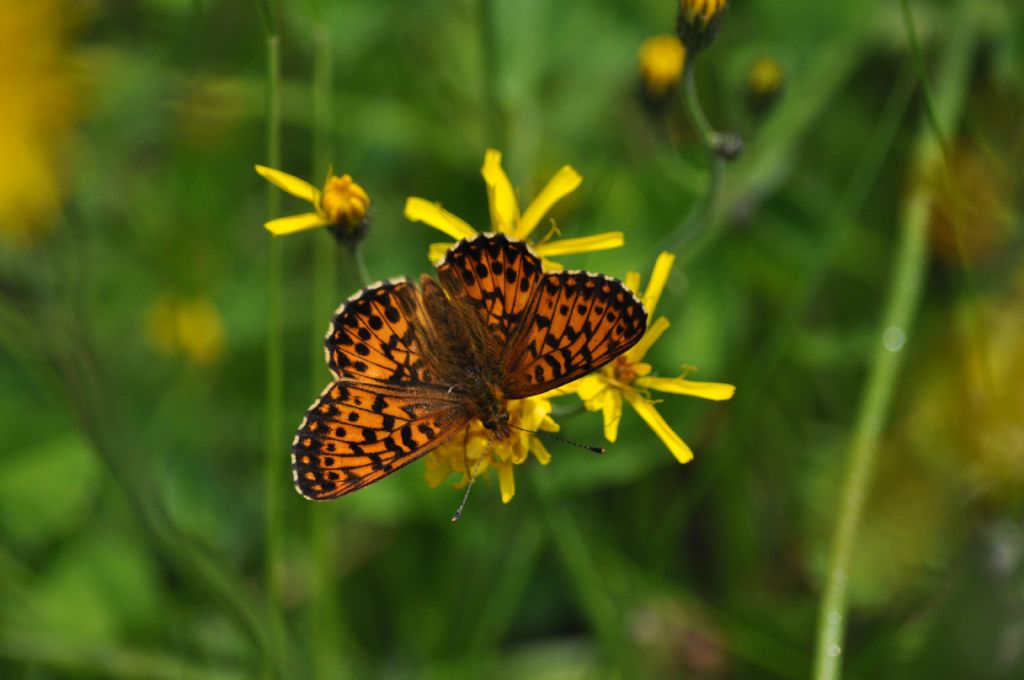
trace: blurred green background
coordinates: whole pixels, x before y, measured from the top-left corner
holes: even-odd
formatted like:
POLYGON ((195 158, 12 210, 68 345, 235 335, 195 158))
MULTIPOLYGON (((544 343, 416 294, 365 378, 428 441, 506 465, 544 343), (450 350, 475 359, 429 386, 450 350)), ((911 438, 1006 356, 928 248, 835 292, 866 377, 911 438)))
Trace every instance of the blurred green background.
MULTIPOLYGON (((916 61, 899 3, 758 0, 731 3, 714 43, 691 64, 711 124, 744 137, 746 152, 726 167, 715 217, 683 250, 658 309, 673 325, 648 359, 663 376, 696 364, 695 378, 737 384, 736 398, 719 404, 668 395, 658 408, 695 450, 694 462, 681 466, 628 408, 617 443, 601 458, 552 442, 552 464, 520 466, 516 499, 502 506, 493 477, 479 483, 460 524, 447 522, 462 492, 428 487, 420 462, 353 496, 314 505, 294 493, 287 464, 293 428, 328 378, 320 342, 332 310, 359 285, 325 230, 281 238, 284 379, 278 457, 267 462, 268 186, 251 167, 268 161, 266 33, 258 2, 199 0, 1 0, 0 5, 0 458, 0 678, 462 677, 529 678, 635 677, 798 678, 809 676, 845 462, 881 343, 903 358, 875 422, 880 442, 849 571, 849 622, 841 657, 848 677, 1024 678, 1024 268, 1021 264, 1024 133, 1024 4, 1010 0, 910 3, 926 67, 916 61), (927 227, 921 298, 908 301, 910 327, 885 329, 882 316, 907 223, 927 227), (763 57, 778 64, 783 80, 776 95, 750 89, 750 68, 763 57), (929 125, 928 89, 941 136, 929 125)), ((552 213, 567 238, 622 229, 627 246, 614 252, 558 257, 565 265, 617 275, 649 269, 707 192, 709 159, 678 92, 659 108, 642 96, 636 56, 645 38, 674 30, 678 4, 670 0, 426 0, 400 3, 307 1, 269 5, 281 45, 282 169, 319 184, 328 166, 356 177, 374 199, 374 223, 361 249, 373 279, 432 271, 425 250, 438 234, 401 216, 406 196, 427 196, 484 230, 489 214, 479 169, 485 148, 498 147, 525 203, 563 163, 580 170, 584 185, 552 213)), ((599 415, 560 417, 566 437, 598 443, 599 415)), ((302 211, 301 202, 281 196, 281 215, 302 211)))

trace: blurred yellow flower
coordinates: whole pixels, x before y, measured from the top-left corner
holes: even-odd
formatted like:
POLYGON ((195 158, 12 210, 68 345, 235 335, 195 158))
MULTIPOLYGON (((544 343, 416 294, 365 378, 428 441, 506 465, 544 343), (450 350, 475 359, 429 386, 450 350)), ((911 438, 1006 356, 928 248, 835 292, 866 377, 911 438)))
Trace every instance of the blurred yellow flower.
MULTIPOLYGON (((616 440, 622 413, 622 400, 626 400, 682 464, 694 458, 691 449, 669 425, 655 407, 655 402, 650 396, 651 390, 674 394, 688 395, 716 401, 731 399, 736 387, 724 383, 700 382, 686 379, 693 368, 684 365, 682 375, 674 378, 665 378, 651 375, 652 367, 643 361, 645 354, 671 324, 663 315, 650 325, 644 337, 630 350, 600 370, 562 388, 549 392, 546 396, 575 393, 582 399, 586 408, 591 411, 602 411, 605 437, 612 443, 616 440)), ((641 297, 651 319, 675 259, 671 253, 662 253, 657 260, 649 282, 641 297)), ((638 290, 641 282, 639 272, 629 272, 625 279, 625 285, 632 290, 638 290)))
POLYGON ((155 302, 147 312, 145 323, 145 337, 151 347, 158 352, 167 355, 182 354, 193 366, 202 367, 215 363, 221 356, 224 344, 224 330, 221 314, 207 298, 185 299, 166 297, 155 302))
POLYGON ((653 36, 645 41, 641 47, 639 54, 639 65, 642 81, 646 92, 651 96, 658 98, 662 97, 680 81, 685 63, 685 49, 681 41, 676 35, 666 35, 653 36))
POLYGON ((754 61, 748 72, 746 97, 751 110, 759 115, 763 114, 768 111, 779 95, 783 85, 784 75, 781 67, 777 61, 769 57, 762 57, 754 61))
POLYGON ((714 39, 720 18, 727 6, 727 0, 680 0, 677 33, 684 44, 692 53, 704 48, 714 39))
POLYGON ((0 234, 13 242, 31 243, 52 229, 59 209, 62 191, 59 169, 64 146, 76 121, 78 112, 78 94, 68 52, 69 17, 74 15, 72 4, 59 0, 0 0, 0 90, 4 93, 0 113, 0 234))
POLYGON ((726 8, 727 0, 680 0, 680 16, 689 22, 703 22, 705 25, 709 23, 726 8))
POLYGON ((319 227, 329 227, 337 237, 344 239, 358 239, 364 234, 368 224, 367 216, 371 205, 368 193, 347 174, 341 176, 329 175, 322 190, 295 176, 257 164, 254 169, 265 179, 284 191, 313 205, 316 211, 271 220, 263 226, 275 236, 290 234, 319 227))
POLYGON ((465 485, 473 474, 479 477, 492 467, 497 470, 502 501, 507 504, 515 494, 514 466, 527 462, 530 452, 542 466, 550 461, 551 455, 533 432, 540 431, 557 432, 560 428, 550 416, 551 408, 550 401, 542 396, 508 401, 509 423, 513 427, 511 436, 506 440, 493 440, 493 432, 486 429, 479 420, 474 420, 460 433, 427 456, 425 460, 427 482, 434 487, 440 486, 453 472, 463 475, 458 485, 465 485))
MULTIPOLYGON (((481 171, 487 188, 492 230, 516 239, 527 240, 550 209, 560 200, 577 189, 583 178, 569 165, 563 166, 521 214, 517 194, 501 165, 501 152, 488 148, 481 171)), ((597 251, 620 247, 624 244, 623 232, 609 232, 595 236, 556 240, 551 240, 546 236, 538 242, 531 241, 532 248, 542 259, 546 269, 561 269, 561 265, 546 259, 551 256, 597 251)), ((468 223, 442 208, 440 204, 416 197, 409 197, 405 206, 406 219, 426 224, 457 240, 474 236, 478 233, 468 223)), ((438 261, 454 243, 432 243, 427 254, 431 261, 438 261)))
POLYGON ((783 73, 780 65, 774 59, 767 57, 761 57, 752 64, 748 73, 747 84, 750 91, 758 96, 773 95, 780 90, 783 79, 783 73))

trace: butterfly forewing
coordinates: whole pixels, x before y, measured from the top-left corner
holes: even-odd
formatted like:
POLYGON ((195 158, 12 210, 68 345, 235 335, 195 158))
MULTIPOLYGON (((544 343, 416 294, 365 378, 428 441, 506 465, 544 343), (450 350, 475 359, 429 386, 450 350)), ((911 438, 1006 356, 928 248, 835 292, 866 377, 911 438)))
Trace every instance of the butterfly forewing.
POLYGON ((415 287, 404 279, 398 278, 363 289, 347 301, 335 314, 325 340, 328 366, 337 378, 394 384, 422 383, 424 368, 413 322, 406 310, 418 308, 419 297, 415 287))
POLYGON ((540 259, 521 241, 511 241, 502 234, 483 236, 461 242, 448 252, 438 268, 439 279, 452 298, 474 310, 499 346, 505 347, 521 324, 542 276, 540 259))

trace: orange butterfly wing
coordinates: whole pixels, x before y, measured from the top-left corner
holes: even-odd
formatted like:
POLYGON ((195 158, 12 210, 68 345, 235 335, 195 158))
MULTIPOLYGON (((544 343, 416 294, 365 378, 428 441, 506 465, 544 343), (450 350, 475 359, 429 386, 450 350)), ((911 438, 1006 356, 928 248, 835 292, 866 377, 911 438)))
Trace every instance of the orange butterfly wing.
POLYGON ((521 398, 542 393, 568 383, 604 366, 637 343, 646 331, 648 315, 641 302, 617 279, 580 271, 544 272, 527 314, 512 343, 508 358, 505 392, 507 399, 521 398))
POLYGON ((421 293, 402 278, 369 286, 351 297, 335 314, 324 343, 329 367, 336 378, 307 412, 292 444, 293 475, 298 492, 310 499, 321 500, 340 496, 372 483, 406 465, 445 441, 469 422, 459 402, 448 399, 445 388, 432 384, 420 347, 425 338, 414 325, 424 320, 421 293))
POLYGON ((567 383, 603 366, 637 343, 647 329, 647 313, 640 301, 617 279, 580 271, 542 272, 540 259, 523 242, 512 240, 500 234, 488 234, 460 242, 448 252, 438 270, 441 281, 452 298, 473 309, 498 342, 505 379, 503 389, 505 397, 511 399, 533 396, 567 383))
POLYGON ((298 492, 310 499, 323 500, 347 494, 376 481, 415 460, 453 435, 468 422, 452 403, 428 398, 412 389, 354 383, 343 380, 330 384, 306 414, 293 443, 292 456, 294 481, 298 492))
POLYGON ((525 320, 532 298, 540 284, 542 275, 541 262, 522 241, 510 240, 502 234, 484 235, 461 241, 449 250, 438 269, 438 275, 442 285, 455 302, 471 309, 471 317, 481 319, 497 346, 506 347, 525 320))

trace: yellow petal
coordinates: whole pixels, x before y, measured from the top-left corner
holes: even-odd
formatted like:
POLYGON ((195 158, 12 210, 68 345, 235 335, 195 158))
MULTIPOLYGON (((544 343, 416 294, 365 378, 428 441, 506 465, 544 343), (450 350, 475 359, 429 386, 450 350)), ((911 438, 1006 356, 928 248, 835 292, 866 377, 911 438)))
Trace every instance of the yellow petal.
POLYGON ((408 220, 421 222, 441 231, 456 240, 474 237, 477 233, 470 225, 460 218, 442 208, 441 204, 428 201, 418 197, 409 197, 405 203, 404 215, 408 220))
POLYGON ((318 213, 305 213, 302 214, 275 219, 265 223, 265 228, 276 236, 286 235, 326 225, 327 223, 318 213))
POLYGON ((515 494, 515 484, 513 466, 512 464, 506 464, 498 467, 499 486, 503 503, 509 503, 515 494))
POLYGON ((611 389, 606 391, 604 398, 604 403, 602 409, 604 434, 607 441, 614 443, 617 437, 617 433, 622 413, 622 398, 620 390, 611 389))
POLYGON ((428 250, 428 260, 433 263, 438 262, 443 259, 448 250, 455 244, 450 242, 445 243, 434 243, 429 245, 428 250))
POLYGON ((626 354, 631 362, 639 362, 646 354, 650 348, 671 325, 666 317, 659 317, 654 323, 649 326, 645 334, 637 344, 626 354))
POLYGON ((662 392, 692 396, 715 401, 729 400, 735 393, 735 386, 723 383, 693 381, 682 378, 648 377, 639 377, 635 381, 636 386, 657 390, 662 392))
POLYGON ((424 466, 424 475, 427 482, 432 488, 437 488, 448 478, 452 471, 449 466, 439 459, 435 452, 425 457, 424 466))
POLYGON ((587 378, 582 378, 546 392, 539 396, 546 399, 562 396, 566 396, 576 392, 581 381, 587 378))
POLYGON ((537 437, 532 437, 530 441, 530 450, 541 465, 547 465, 551 459, 551 455, 542 442, 537 437))
MULTIPOLYGON (((578 380, 576 383, 576 393, 584 402, 588 402, 594 399, 604 390, 607 388, 607 384, 600 373, 594 373, 578 380)), ((596 407, 590 410, 597 410, 596 407)))
POLYGON ((574 191, 580 186, 582 179, 578 172, 569 165, 565 165, 557 172, 534 199, 523 214, 514 236, 520 239, 524 239, 533 231, 545 214, 561 199, 574 191))
POLYGON ((640 273, 631 271, 626 274, 623 280, 624 286, 632 292, 639 294, 641 279, 640 273))
POLYGON ((591 252, 617 248, 624 245, 624 232, 609 232, 592 236, 555 240, 537 244, 532 246, 533 250, 542 257, 558 256, 566 254, 591 252))
POLYGON ((290 194, 315 205, 318 201, 319 195, 319 190, 304 180, 284 172, 261 165, 255 165, 255 170, 265 179, 286 192, 290 194))
POLYGON ((649 316, 653 317, 659 299, 662 293, 675 260, 675 255, 667 252, 662 252, 657 259, 652 273, 642 297, 642 301, 646 308, 649 316))
POLYGON ((645 421, 668 448, 680 463, 686 463, 693 459, 692 450, 672 429, 655 408, 653 403, 634 393, 627 392, 626 397, 635 410, 645 421))
POLYGON ((493 149, 488 149, 485 154, 484 164, 481 172, 487 186, 488 198, 491 215, 492 229, 512 236, 514 225, 518 222, 519 214, 517 199, 515 192, 509 179, 501 165, 502 154, 498 151, 493 149))

